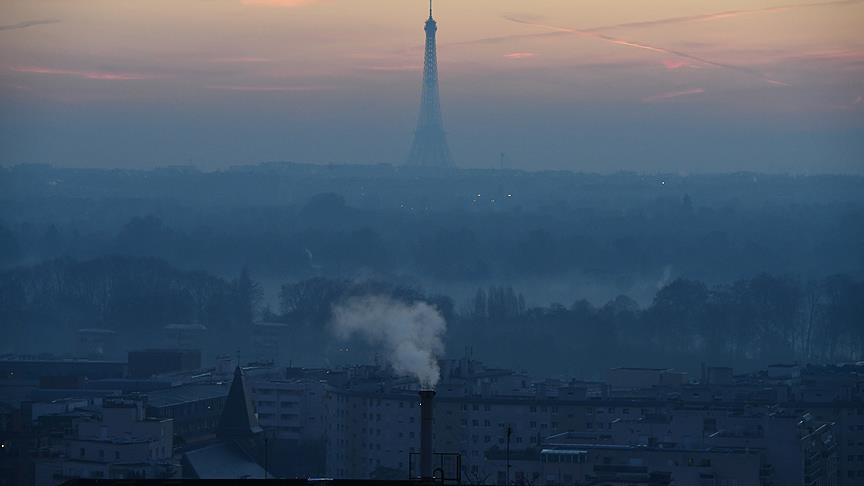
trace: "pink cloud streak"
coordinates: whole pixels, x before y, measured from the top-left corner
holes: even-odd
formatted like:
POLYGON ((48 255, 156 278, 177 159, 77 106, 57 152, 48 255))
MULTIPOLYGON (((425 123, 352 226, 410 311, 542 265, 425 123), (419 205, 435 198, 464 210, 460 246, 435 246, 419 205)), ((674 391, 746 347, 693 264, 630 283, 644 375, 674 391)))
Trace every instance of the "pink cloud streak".
POLYGON ((361 68, 369 71, 390 72, 419 71, 423 69, 423 65, 411 64, 404 65, 391 65, 393 66, 382 65, 365 66, 361 68))
POLYGON ((34 66, 14 66, 9 69, 15 72, 37 74, 68 76, 92 80, 121 81, 140 80, 155 79, 159 77, 152 75, 119 72, 99 71, 92 71, 65 69, 34 66))
POLYGON ((260 57, 242 56, 237 57, 233 57, 215 58, 209 61, 213 63, 238 64, 261 63, 270 63, 272 59, 260 57))
POLYGON ((318 86, 269 85, 207 85, 206 89, 246 92, 290 92, 295 91, 299 92, 304 91, 316 91, 325 90, 329 88, 318 86))
POLYGON ((516 60, 530 58, 535 57, 535 53, 531 52, 513 52, 504 55, 503 57, 516 60))
POLYGON ((665 68, 669 70, 675 70, 686 67, 692 66, 687 62, 683 60, 675 59, 665 59, 662 61, 665 68))
POLYGON ((663 93, 643 98, 642 103, 650 103, 661 102, 685 96, 688 96, 705 93, 705 90, 701 88, 690 89, 663 93))

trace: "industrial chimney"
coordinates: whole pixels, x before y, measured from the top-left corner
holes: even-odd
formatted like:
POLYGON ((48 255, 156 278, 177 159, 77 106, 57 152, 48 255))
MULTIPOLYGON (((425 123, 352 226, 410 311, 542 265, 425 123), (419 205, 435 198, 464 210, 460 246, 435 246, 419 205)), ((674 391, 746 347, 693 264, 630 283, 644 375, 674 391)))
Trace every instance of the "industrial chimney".
POLYGON ((433 460, 432 438, 433 422, 433 412, 435 391, 430 389, 426 389, 419 392, 420 400, 420 411, 421 415, 420 420, 420 467, 421 479, 425 480, 429 480, 433 479, 433 470, 432 466, 433 460))

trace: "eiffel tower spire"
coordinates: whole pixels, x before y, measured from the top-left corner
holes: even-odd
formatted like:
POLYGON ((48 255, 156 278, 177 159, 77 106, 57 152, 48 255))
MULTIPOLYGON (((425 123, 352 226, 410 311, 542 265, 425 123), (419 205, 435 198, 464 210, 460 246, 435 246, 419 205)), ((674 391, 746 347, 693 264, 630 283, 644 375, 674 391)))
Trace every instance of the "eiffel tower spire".
POLYGON ((432 15, 432 0, 430 0, 429 17, 425 24, 426 39, 422 90, 420 111, 414 138, 407 162, 411 165, 444 167, 453 165, 451 154, 447 142, 442 120, 439 95, 436 40, 437 24, 432 15))

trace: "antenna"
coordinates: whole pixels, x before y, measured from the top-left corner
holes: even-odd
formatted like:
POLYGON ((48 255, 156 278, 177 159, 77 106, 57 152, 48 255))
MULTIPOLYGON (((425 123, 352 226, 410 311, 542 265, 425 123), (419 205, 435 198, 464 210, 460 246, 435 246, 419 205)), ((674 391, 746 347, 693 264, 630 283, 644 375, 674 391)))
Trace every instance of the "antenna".
POLYGON ((433 0, 430 0, 429 3, 429 17, 431 18, 433 17, 432 12, 432 4, 433 0))

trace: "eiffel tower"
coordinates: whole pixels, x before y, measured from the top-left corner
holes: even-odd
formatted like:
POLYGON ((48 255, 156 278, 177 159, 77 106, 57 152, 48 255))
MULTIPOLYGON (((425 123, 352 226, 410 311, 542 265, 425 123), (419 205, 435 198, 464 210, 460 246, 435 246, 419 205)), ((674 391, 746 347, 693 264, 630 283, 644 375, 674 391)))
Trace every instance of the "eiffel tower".
POLYGON ((408 165, 439 167, 445 167, 454 165, 447 142, 442 120, 439 94, 436 43, 437 24, 432 15, 432 0, 430 0, 429 9, 429 17, 425 24, 426 37, 423 79, 420 112, 413 142, 407 161, 408 165))

